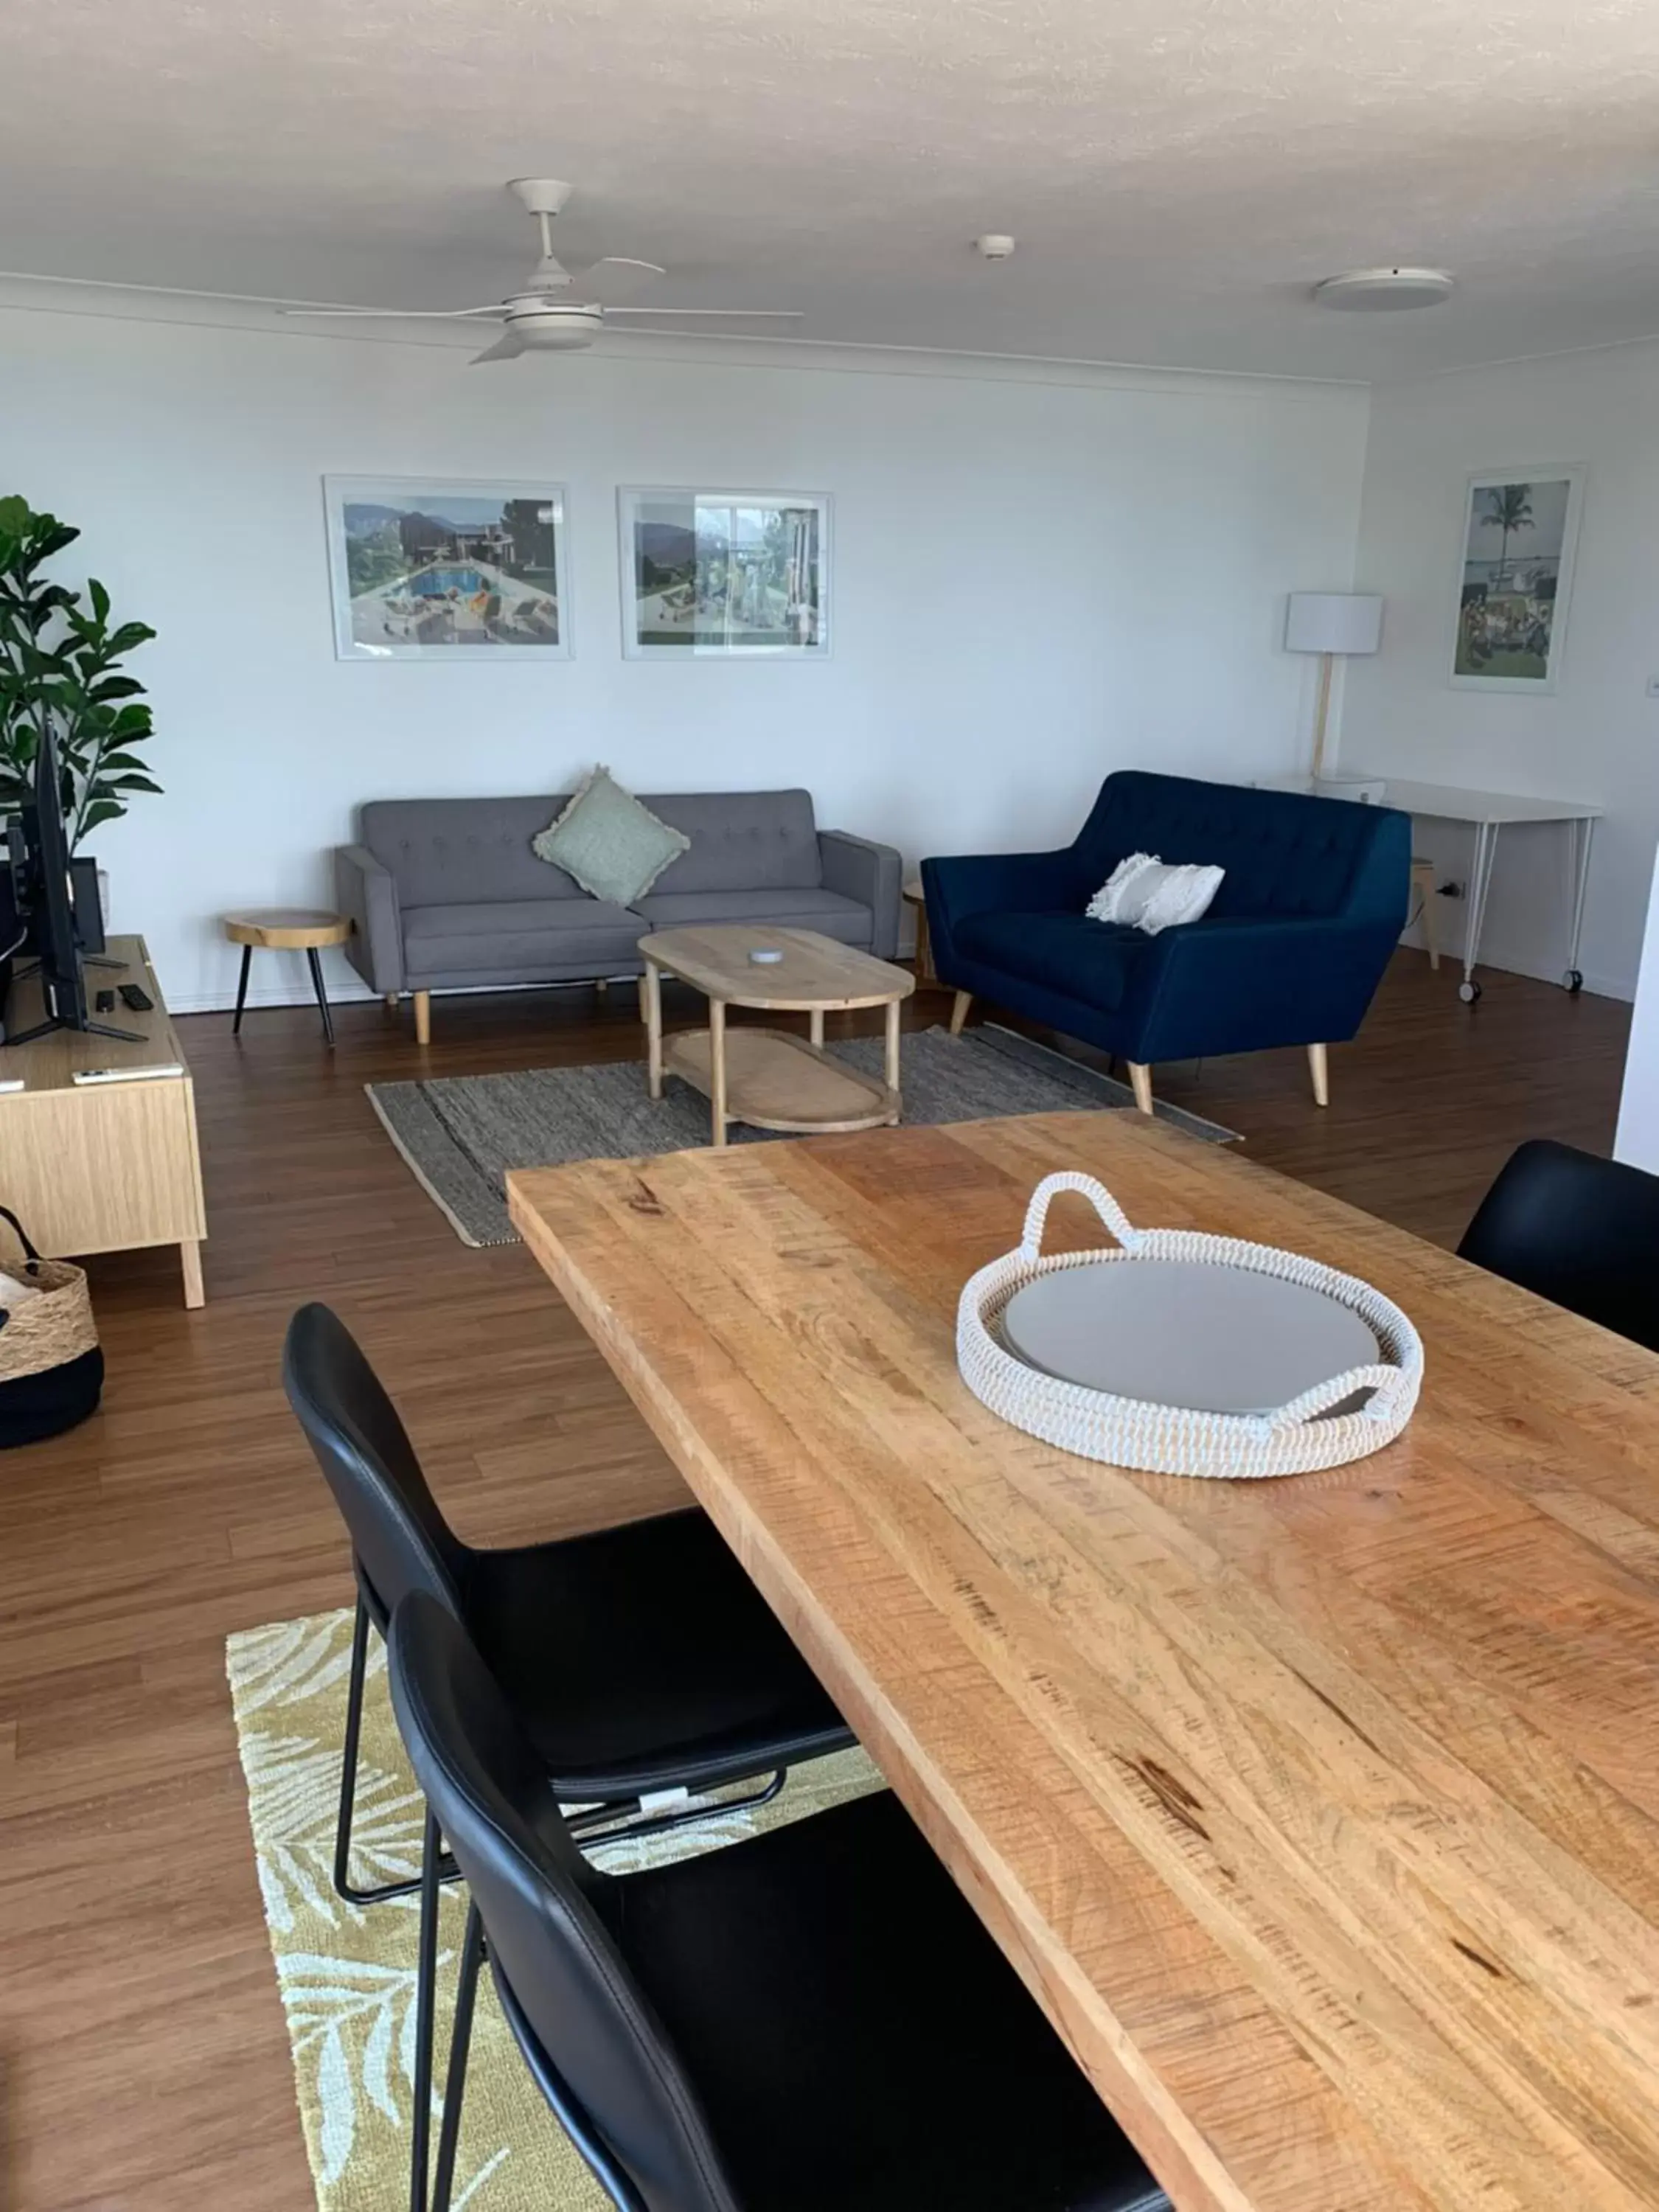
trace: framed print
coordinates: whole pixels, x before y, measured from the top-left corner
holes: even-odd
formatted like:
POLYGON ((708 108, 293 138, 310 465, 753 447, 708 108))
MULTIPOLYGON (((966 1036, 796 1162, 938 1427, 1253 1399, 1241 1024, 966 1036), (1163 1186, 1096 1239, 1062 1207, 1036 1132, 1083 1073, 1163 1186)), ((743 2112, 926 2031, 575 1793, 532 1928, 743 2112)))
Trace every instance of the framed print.
POLYGON ((342 659, 568 658, 570 651, 563 487, 543 483, 330 477, 324 478, 337 656, 342 659))
POLYGON ((688 659, 762 657, 803 661, 826 659, 829 650, 830 500, 820 494, 623 487, 618 494, 623 648, 628 658, 688 659))
POLYGON ((1468 479, 1464 502, 1457 609, 1449 680, 1454 687, 1520 694, 1553 692, 1559 675, 1571 588, 1583 479, 1582 469, 1558 466, 1480 474, 1468 479))

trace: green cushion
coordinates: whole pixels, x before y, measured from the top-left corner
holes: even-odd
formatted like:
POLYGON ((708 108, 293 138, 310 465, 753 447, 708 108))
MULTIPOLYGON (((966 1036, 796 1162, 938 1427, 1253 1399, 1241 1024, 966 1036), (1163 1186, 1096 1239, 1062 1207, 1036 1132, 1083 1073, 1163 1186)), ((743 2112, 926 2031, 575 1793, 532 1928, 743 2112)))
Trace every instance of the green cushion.
POLYGON ((531 842, 537 856, 563 869, 594 897, 627 907, 646 893, 672 861, 690 848, 690 838, 661 821, 612 779, 607 768, 600 764, 591 772, 557 819, 531 842))

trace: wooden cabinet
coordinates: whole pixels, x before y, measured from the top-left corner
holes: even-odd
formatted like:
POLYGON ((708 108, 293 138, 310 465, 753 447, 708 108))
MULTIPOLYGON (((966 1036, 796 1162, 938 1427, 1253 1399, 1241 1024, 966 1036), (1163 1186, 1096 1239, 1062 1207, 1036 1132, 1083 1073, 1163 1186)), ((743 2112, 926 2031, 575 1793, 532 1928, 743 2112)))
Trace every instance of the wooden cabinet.
MULTIPOLYGON (((167 1243, 179 1245, 186 1306, 204 1304, 199 1247, 206 1230, 192 1080, 141 937, 117 937, 108 949, 123 969, 93 967, 88 970, 88 995, 130 980, 139 982, 156 1003, 148 1013, 132 1013, 121 1004, 100 1018, 141 1035, 133 1043, 76 1031, 59 1030, 27 1044, 0 1048, 0 1082, 22 1081, 22 1090, 0 1091, 0 1200, 15 1211, 42 1251, 58 1257, 167 1243), (132 1079, 100 1085, 76 1084, 76 1071, 103 1067, 133 1068, 132 1079)), ((39 985, 27 975, 15 986, 8 1012, 8 1028, 23 1030, 40 1018, 39 985)))

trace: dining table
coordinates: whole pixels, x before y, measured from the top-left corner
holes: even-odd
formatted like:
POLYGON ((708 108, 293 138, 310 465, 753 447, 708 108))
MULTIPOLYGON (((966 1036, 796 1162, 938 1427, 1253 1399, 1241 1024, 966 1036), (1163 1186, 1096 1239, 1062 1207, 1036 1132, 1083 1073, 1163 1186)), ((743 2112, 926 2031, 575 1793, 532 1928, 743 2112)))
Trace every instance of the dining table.
MULTIPOLYGON (((1648 2212, 1659 2203, 1659 1358, 1311 1188, 1138 1113, 1098 1110, 906 1127, 514 1172, 508 1198, 516 1227, 1103 2099, 1182 2212, 1648 2212), (1131 1472, 1043 1444, 989 1412, 957 1373, 957 1304, 967 1278, 1018 1243, 1026 1200, 1043 1176, 1070 1168, 1104 1182, 1134 1225, 1196 1229, 1282 1247, 1364 1278, 1407 1313, 1425 1351, 1421 1398, 1402 1435, 1373 1455, 1316 1474, 1231 1481, 1131 1472)), ((1104 1241, 1097 1215, 1071 1195, 1050 1212, 1049 1245, 1082 1250, 1104 1241)))

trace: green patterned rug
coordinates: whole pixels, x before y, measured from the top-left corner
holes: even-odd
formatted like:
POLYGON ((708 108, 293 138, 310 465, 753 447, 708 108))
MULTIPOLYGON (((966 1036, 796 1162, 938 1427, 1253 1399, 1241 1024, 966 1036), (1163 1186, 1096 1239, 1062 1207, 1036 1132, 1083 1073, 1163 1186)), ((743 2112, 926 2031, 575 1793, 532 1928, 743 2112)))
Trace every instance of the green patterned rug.
MULTIPOLYGON (((330 1880, 353 1617, 343 1610, 239 1633, 227 1640, 227 1662, 264 1910, 289 2038, 298 2100, 319 2212, 392 2212, 406 2200, 418 1905, 413 1897, 360 1911, 338 1899, 330 1880)), ((456 2175, 454 2212, 606 2212, 607 2200, 533 2087, 485 1975, 480 1986, 456 2175)), ((384 1647, 373 1638, 354 1827, 353 1880, 364 1886, 417 1873, 422 1804, 400 1747, 387 1692, 384 1647)), ((882 1786, 865 1753, 854 1750, 796 1771, 772 1805, 710 1819, 671 1836, 610 1845, 594 1856, 613 1871, 692 1856, 882 1786)), ((465 1900, 459 1883, 443 1891, 435 2081, 442 2087, 465 1900)))

